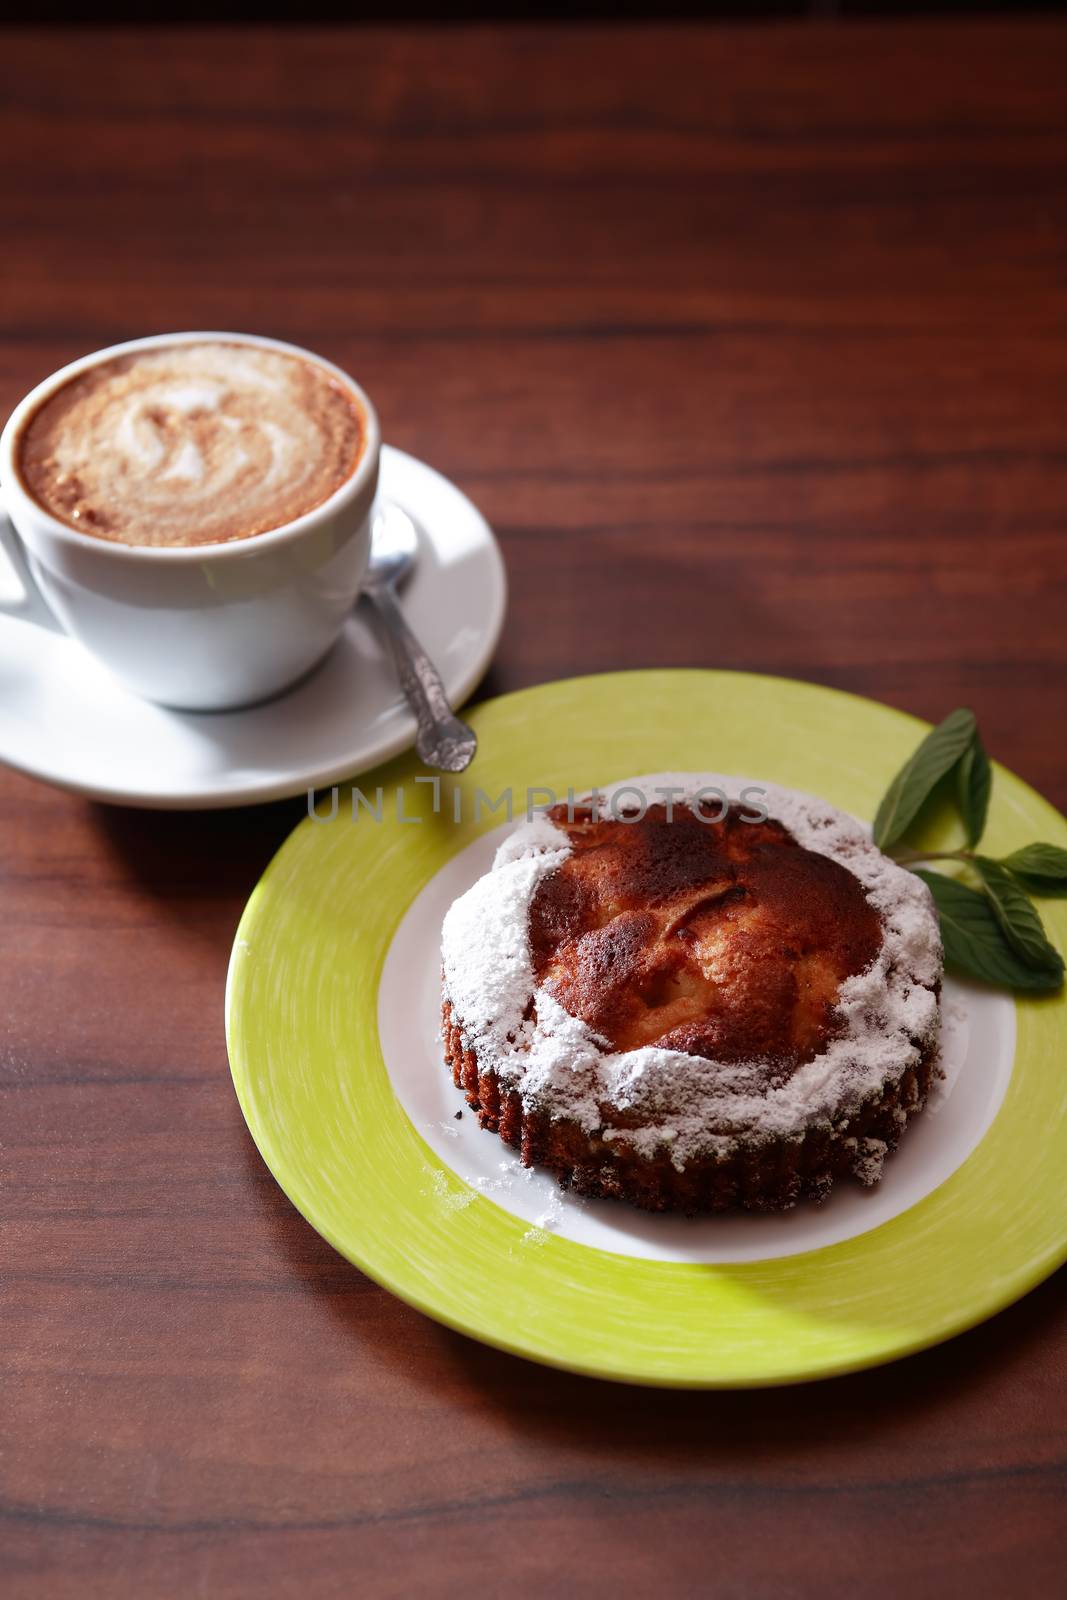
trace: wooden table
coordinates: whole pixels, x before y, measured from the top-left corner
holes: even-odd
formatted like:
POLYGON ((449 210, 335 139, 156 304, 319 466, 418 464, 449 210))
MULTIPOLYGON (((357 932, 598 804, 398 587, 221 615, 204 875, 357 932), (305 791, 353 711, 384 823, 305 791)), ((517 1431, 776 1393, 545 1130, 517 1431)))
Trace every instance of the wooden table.
MULTIPOLYGON (((1067 808, 1063 715, 1067 682, 1067 100, 1067 26, 989 21, 736 29, 20 34, 2 38, 0 410, 61 361, 124 337, 177 327, 258 329, 312 346, 357 373, 378 400, 388 438, 450 473, 484 508, 502 538, 513 586, 509 624, 483 695, 579 672, 642 665, 721 665, 819 679, 934 717, 970 703, 996 755, 1067 808)), ((689 1395, 628 1390, 538 1369, 444 1332, 359 1276, 292 1211, 250 1144, 229 1081, 220 1016, 228 950, 243 901, 304 802, 218 815, 156 815, 89 804, 4 772, 2 814, 3 1447, 0 1451, 0 1565, 10 1597, 466 1595, 1047 1596, 1063 1578, 1064 1352, 1063 1275, 978 1331, 884 1371, 785 1392, 689 1395)))

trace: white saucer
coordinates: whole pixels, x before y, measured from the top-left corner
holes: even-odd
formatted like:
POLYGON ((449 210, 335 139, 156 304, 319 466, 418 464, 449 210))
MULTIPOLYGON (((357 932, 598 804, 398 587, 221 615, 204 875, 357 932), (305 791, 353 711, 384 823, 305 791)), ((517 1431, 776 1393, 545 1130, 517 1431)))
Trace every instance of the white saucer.
MULTIPOLYGON (((270 702, 238 712, 190 713, 168 710, 133 696, 73 641, 51 628, 0 614, 0 761, 38 778, 95 799, 152 808, 194 809, 233 806, 291 796, 356 775, 401 752, 414 743, 415 725, 364 605, 360 605, 328 658, 297 686, 270 702)), ((458 706, 472 692, 488 665, 503 626, 507 584, 499 548, 484 517, 453 484, 426 465, 395 448, 382 448, 380 494, 405 508, 419 528, 420 558, 401 595, 406 616, 440 671, 451 702, 458 706)), ((17 581, 1 551, 0 594, 17 581)))

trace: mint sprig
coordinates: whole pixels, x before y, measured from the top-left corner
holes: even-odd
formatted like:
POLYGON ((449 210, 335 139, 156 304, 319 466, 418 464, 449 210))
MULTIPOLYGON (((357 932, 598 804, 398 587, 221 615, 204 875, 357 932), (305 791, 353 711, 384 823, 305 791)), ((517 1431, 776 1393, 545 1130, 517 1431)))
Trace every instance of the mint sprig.
POLYGON ((962 757, 972 748, 976 734, 976 724, 973 712, 962 708, 954 711, 924 739, 893 780, 877 811, 873 829, 874 843, 884 851, 901 838, 914 821, 936 784, 959 763, 962 757))
POLYGON ((978 844, 984 832, 992 786, 992 768, 975 725, 972 742, 959 760, 957 772, 957 796, 959 809, 965 825, 967 845, 973 848, 978 844))
POLYGON ((945 874, 914 868, 915 872, 930 888, 938 911, 947 966, 951 969, 994 985, 1039 992, 1059 988, 1063 974, 1055 975, 1051 970, 1031 968, 1005 942, 988 896, 945 874))
POLYGON ((1049 897, 1067 895, 1067 850, 1048 844, 1036 843, 1023 847, 1004 858, 1002 864, 1021 882, 1034 893, 1049 897))
POLYGON ((1053 972, 1059 984, 1063 980, 1064 962, 1048 940, 1038 912, 1022 886, 1001 863, 980 855, 971 857, 973 867, 983 884, 997 921, 1007 942, 1023 962, 1032 970, 1053 972))
POLYGON ((921 877, 931 890, 939 914, 947 968, 995 985, 1032 992, 1059 990, 1064 980, 1064 960, 1048 938, 1031 895, 1067 895, 1067 850, 1045 843, 1030 844, 999 860, 977 853, 985 827, 992 787, 992 767, 981 741, 973 713, 961 707, 928 734, 891 783, 876 813, 873 841, 921 877), (951 774, 954 796, 967 845, 949 852, 902 849, 900 841, 922 814, 934 792, 951 774), (919 861, 958 861, 976 880, 975 888, 957 877, 923 869, 919 861))

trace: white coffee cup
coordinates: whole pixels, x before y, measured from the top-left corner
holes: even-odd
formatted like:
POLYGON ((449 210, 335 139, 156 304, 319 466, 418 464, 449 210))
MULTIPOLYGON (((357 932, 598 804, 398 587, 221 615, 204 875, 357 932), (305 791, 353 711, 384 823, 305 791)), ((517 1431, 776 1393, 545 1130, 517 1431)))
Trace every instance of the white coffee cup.
POLYGON ((23 604, 1 608, 40 622, 55 617, 65 630, 140 696, 180 709, 217 710, 240 707, 274 695, 306 674, 334 644, 357 598, 369 557, 371 518, 379 471, 380 431, 375 409, 365 393, 345 372, 311 352, 273 339, 232 333, 191 332, 138 339, 103 349, 63 367, 41 383, 16 407, 0 436, 0 489, 5 509, 19 537, 8 547, 47 604, 47 613, 31 589, 23 604), (26 491, 17 472, 16 447, 24 424, 46 397, 78 373, 119 355, 196 341, 225 341, 299 356, 326 369, 353 394, 366 419, 364 450, 352 475, 321 506, 275 529, 226 543, 163 547, 128 545, 81 533, 52 516, 26 491))

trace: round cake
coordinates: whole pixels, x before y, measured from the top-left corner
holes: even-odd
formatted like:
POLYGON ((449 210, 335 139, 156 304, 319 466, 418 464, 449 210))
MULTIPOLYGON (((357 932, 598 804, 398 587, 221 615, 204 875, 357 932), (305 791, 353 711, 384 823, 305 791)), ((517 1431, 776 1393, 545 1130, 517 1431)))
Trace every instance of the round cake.
POLYGON ((641 779, 612 795, 556 807, 519 826, 498 850, 492 869, 450 907, 443 926, 443 1031, 447 1064, 483 1125, 582 1195, 617 1198, 654 1211, 779 1210, 807 1195, 822 1199, 845 1174, 872 1185, 910 1119, 922 1111, 937 1064, 942 951, 937 914, 926 885, 878 851, 856 821, 807 794, 710 774, 641 779))

